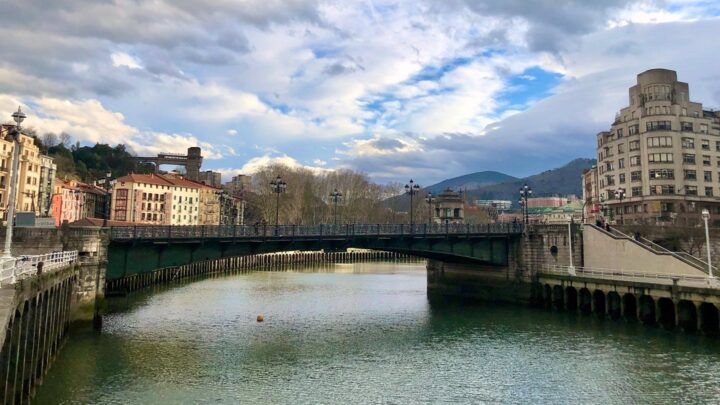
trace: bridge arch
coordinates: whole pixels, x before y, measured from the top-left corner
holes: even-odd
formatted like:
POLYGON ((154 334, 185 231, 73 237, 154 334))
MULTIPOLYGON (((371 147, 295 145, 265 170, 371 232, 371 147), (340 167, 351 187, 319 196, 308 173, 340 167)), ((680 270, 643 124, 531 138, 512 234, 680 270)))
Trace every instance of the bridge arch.
POLYGON ((720 329, 720 321, 718 312, 718 308, 714 304, 705 302, 700 305, 699 309, 700 323, 700 327, 702 332, 710 335, 716 335, 720 329))
POLYGON ((651 296, 647 295, 642 295, 639 300, 639 317, 642 322, 647 325, 654 325, 656 322, 656 315, 655 302, 651 296))
POLYGON ((606 312, 606 302, 605 293, 601 290, 595 290, 593 293, 593 305, 594 311, 598 316, 603 317, 606 312))
POLYGON ((585 314, 590 314, 592 311, 592 296, 590 292, 587 288, 581 288, 579 292, 579 309, 580 313, 585 314))
POLYGON ((697 330, 698 324, 698 316, 695 304, 691 301, 685 300, 680 300, 677 305, 677 314, 678 326, 682 328, 685 331, 689 332, 693 332, 697 330))
POLYGON ((657 305, 659 312, 658 316, 660 324, 667 329, 673 329, 676 325, 676 316, 675 303, 669 298, 663 297, 657 300, 657 305))
POLYGON ((565 290, 566 290, 566 308, 570 311, 575 313, 578 309, 578 294, 576 289, 572 286, 568 286, 565 290))
POLYGON ((627 293, 622 296, 623 302, 623 315, 626 319, 636 321, 638 318, 638 305, 637 300, 634 294, 630 293, 627 293))
POLYGON ((556 284, 553 288, 553 305, 556 309, 560 310, 564 309, 565 304, 564 293, 562 286, 556 284))
POLYGON ((607 312, 608 316, 612 319, 619 319, 621 316, 621 303, 622 301, 620 295, 615 291, 609 291, 606 297, 607 305, 607 312))

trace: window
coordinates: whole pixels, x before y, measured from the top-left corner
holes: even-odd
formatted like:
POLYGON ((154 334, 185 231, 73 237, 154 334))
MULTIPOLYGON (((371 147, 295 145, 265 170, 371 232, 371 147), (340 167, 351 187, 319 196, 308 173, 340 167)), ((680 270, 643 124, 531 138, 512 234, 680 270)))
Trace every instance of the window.
POLYGON ((711 187, 705 187, 705 196, 709 196, 712 197, 713 195, 713 188, 711 187))
POLYGON ((641 187, 632 187, 631 190, 631 196, 635 197, 637 196, 641 196, 641 187))
POLYGON ((674 208, 673 203, 661 203, 661 212, 673 212, 674 208))
POLYGON ((708 129, 707 124, 701 124, 700 127, 700 133, 708 134, 708 129))
POLYGON ((624 143, 621 143, 617 145, 618 154, 624 153, 624 143))
POLYGON ((697 179, 696 172, 695 170, 684 170, 684 179, 687 180, 695 181, 697 179))
POLYGON ((686 164, 694 164, 696 163, 695 154, 683 154, 683 163, 686 164))
POLYGON ((622 158, 618 160, 618 166, 620 169, 625 168, 624 158, 622 158))
POLYGON ((687 149, 694 149, 694 140, 693 138, 683 137, 682 140, 682 148, 687 149))
POLYGON ((647 146, 650 147, 672 147, 672 137, 667 136, 664 136, 660 137, 651 137, 647 138, 647 146))
POLYGON ((654 153, 648 155, 648 159, 650 163, 672 163, 673 161, 673 155, 670 153, 654 153))
POLYGON ((688 195, 698 195, 697 186, 686 186, 685 189, 685 194, 688 195))
POLYGON ((640 166, 640 156, 633 156, 631 157, 630 158, 630 166, 640 166))
POLYGON ((703 177, 704 181, 709 182, 713 181, 712 180, 712 172, 710 171, 704 171, 703 177))
POLYGON ((681 131, 688 132, 693 132, 693 124, 689 122, 681 122, 681 131))
POLYGON ((127 221, 127 209, 128 189, 118 189, 115 193, 115 206, 114 219, 120 221, 127 221))
POLYGON ((639 150, 640 148, 640 142, 636 140, 637 141, 631 141, 629 144, 629 149, 630 151, 639 150))
POLYGON ((624 174, 619 174, 619 183, 624 184, 626 181, 626 175, 624 174))
POLYGON ((639 133, 639 126, 637 123, 636 125, 632 125, 628 127, 629 131, 629 135, 634 135, 639 133))
POLYGON ((617 129, 617 136, 618 138, 622 138, 623 136, 623 129, 617 129))
POLYGON ((671 122, 669 121, 652 121, 646 123, 646 131, 648 132, 666 130, 671 130, 671 122))
POLYGON ((615 176, 606 176, 606 182, 608 186, 611 186, 615 184, 614 177, 615 176))
POLYGON ((649 176, 650 180, 661 179, 674 179, 674 170, 672 169, 651 169, 649 172, 649 176))
POLYGON ((614 166, 612 161, 607 161, 609 162, 605 162, 605 169, 606 171, 610 171, 614 170, 614 166))
POLYGON ((641 181, 641 172, 639 171, 635 171, 631 172, 631 181, 633 182, 637 181, 641 181))
POLYGON ((702 161, 704 166, 711 166, 711 157, 708 155, 703 155, 702 157, 703 161, 702 161))
POLYGON ((673 185, 652 185, 654 186, 650 186, 650 195, 671 195, 675 194, 675 189, 673 185))
POLYGON ((706 139, 702 139, 704 140, 701 140, 701 149, 704 150, 710 150, 710 141, 706 139))

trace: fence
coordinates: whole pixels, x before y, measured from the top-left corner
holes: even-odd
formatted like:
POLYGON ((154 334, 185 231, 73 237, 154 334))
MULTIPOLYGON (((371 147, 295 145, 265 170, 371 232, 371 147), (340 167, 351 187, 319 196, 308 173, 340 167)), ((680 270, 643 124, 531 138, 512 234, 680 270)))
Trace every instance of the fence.
POLYGON ((514 223, 498 223, 494 224, 350 224, 334 225, 330 224, 318 225, 264 225, 196 226, 127 226, 111 227, 111 239, 116 240, 147 239, 219 238, 261 238, 326 237, 384 236, 398 236, 411 235, 415 236, 438 235, 504 234, 522 234, 523 225, 514 223))
POLYGON ((39 267, 44 273, 65 267, 76 261, 78 257, 78 251, 61 251, 40 255, 22 256, 5 259, 0 259, 0 286, 7 284, 14 284, 16 280, 37 274, 39 267))
POLYGON ((670 285, 677 282, 690 286, 697 287, 720 288, 720 283, 715 279, 710 278, 706 276, 696 276, 677 274, 650 273, 637 271, 632 271, 598 268, 592 268, 561 266, 550 265, 541 267, 538 273, 543 274, 551 274, 575 277, 588 277, 624 281, 648 283, 665 284, 670 285))

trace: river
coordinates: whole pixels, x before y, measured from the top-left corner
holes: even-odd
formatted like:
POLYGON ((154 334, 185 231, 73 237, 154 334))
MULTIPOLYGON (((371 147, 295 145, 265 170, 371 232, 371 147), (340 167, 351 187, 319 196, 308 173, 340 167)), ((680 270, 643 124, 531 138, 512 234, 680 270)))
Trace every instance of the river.
POLYGON ((720 339, 667 331, 631 323, 511 305, 432 303, 428 302, 424 264, 362 263, 336 265, 303 271, 255 272, 219 277, 138 293, 126 298, 109 300, 114 312, 105 317, 103 333, 74 333, 61 351, 33 401, 38 404, 136 403, 141 404, 189 403, 323 403, 334 404, 357 403, 640 403, 717 402, 720 398, 720 339), (266 322, 256 323, 256 315, 263 314, 266 322))

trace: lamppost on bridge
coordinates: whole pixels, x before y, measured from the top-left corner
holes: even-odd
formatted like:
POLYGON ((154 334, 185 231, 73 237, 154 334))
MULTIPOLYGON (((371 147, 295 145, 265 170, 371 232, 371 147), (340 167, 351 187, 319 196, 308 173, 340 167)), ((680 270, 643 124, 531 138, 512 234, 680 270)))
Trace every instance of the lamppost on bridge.
POLYGON ((106 193, 105 198, 104 211, 105 213, 103 223, 103 227, 107 227, 109 218, 110 220, 111 201, 112 197, 110 179, 111 181, 112 173, 108 171, 106 174, 104 181, 104 186, 106 193))
MULTIPOLYGON (((7 219, 4 249, 2 258, 7 259, 12 258, 11 249, 15 210, 17 189, 18 173, 21 144, 20 140, 21 136, 21 124, 27 116, 22 112, 19 106, 18 110, 11 115, 16 124, 15 129, 12 134, 12 137, 14 142, 13 157, 9 187, 10 191, 7 208, 7 219)), ((14 282, 14 274, 13 279, 14 282)))
POLYGON ((276 195, 276 215, 275 222, 276 232, 279 225, 279 202, 280 194, 286 191, 287 187, 287 183, 280 178, 279 174, 275 179, 270 182, 271 189, 276 195))
POLYGON ((425 198, 425 201, 428 205, 428 225, 432 225, 433 222, 432 207, 436 200, 436 199, 431 192, 428 192, 425 198))
POLYGON ((332 200, 334 205, 334 225, 337 225, 337 214, 338 202, 342 199, 343 195, 343 194, 336 189, 334 189, 334 191, 329 194, 329 196, 332 200))
POLYGON ((420 189, 419 185, 414 183, 414 182, 411 178, 409 182, 409 183, 404 186, 406 194, 409 194, 410 198, 410 220, 411 230, 414 223, 413 220, 413 197, 414 195, 419 193, 420 189))
POLYGON ((624 226, 624 210, 622 204, 623 199, 624 201, 625 195, 625 189, 621 188, 620 188, 615 191, 615 198, 619 200, 620 204, 618 208, 620 211, 620 224, 624 226))
POLYGON ((519 202, 523 209, 524 222, 526 225, 529 223, 528 202, 529 197, 532 195, 532 191, 531 187, 525 184, 520 189, 520 193, 521 197, 519 202))
POLYGON ((708 283, 712 283, 714 280, 711 258, 711 252, 710 243, 708 222, 710 217, 710 213, 708 209, 702 209, 702 217, 704 222, 706 241, 707 251, 708 279, 708 283))

